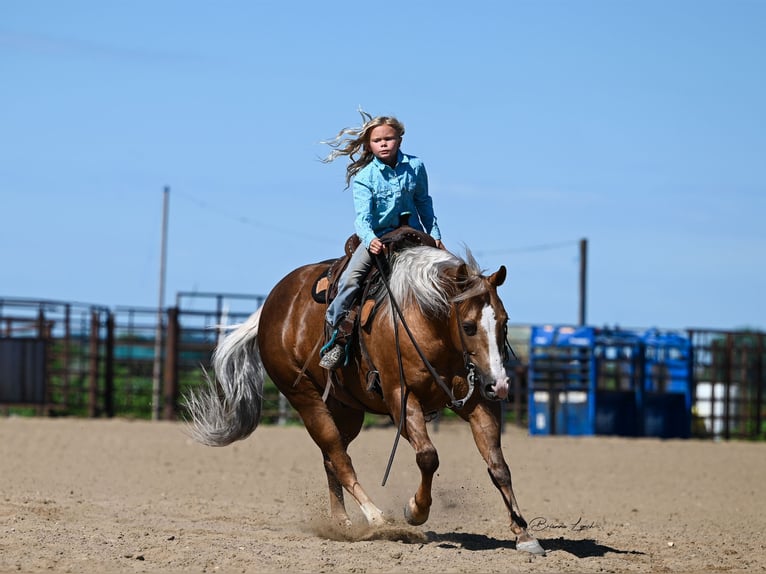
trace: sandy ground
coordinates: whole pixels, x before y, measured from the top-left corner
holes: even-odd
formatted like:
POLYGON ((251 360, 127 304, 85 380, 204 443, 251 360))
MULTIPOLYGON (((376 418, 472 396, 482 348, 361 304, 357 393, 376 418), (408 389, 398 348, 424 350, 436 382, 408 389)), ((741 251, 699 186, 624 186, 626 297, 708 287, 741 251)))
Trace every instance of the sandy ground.
POLYGON ((434 487, 434 506, 428 523, 414 528, 405 524, 401 508, 414 491, 419 476, 409 444, 401 443, 386 487, 380 486, 394 438, 393 427, 366 430, 350 448, 361 482, 392 521, 391 527, 369 531, 358 509, 347 496, 347 505, 355 525, 350 532, 340 532, 329 525, 327 489, 319 452, 302 427, 260 427, 248 440, 220 449, 198 445, 187 437, 181 424, 124 421, 0 418, 0 572, 402 572, 766 572, 766 504, 762 481, 766 475, 766 444, 611 438, 529 437, 523 429, 507 428, 503 447, 512 468, 516 494, 527 520, 533 523, 548 556, 534 557, 515 550, 500 497, 492 485, 465 423, 443 424, 431 431, 442 462, 434 487))

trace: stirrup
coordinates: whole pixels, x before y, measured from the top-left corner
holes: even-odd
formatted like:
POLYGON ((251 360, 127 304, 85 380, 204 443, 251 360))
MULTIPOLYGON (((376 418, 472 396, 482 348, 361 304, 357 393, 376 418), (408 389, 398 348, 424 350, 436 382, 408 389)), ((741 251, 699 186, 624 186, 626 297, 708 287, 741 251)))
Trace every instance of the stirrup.
POLYGON ((339 344, 336 344, 323 354, 319 364, 323 368, 333 370, 344 364, 345 354, 343 347, 339 344))
POLYGON ((321 347, 320 351, 320 356, 324 356, 330 348, 334 345, 339 334, 339 329, 335 328, 332 334, 330 340, 326 344, 321 347))

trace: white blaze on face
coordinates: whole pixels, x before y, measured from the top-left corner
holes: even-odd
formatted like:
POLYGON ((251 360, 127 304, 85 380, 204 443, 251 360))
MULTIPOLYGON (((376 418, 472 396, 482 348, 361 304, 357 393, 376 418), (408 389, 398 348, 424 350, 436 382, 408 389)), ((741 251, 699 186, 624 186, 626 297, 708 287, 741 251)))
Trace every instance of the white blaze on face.
POLYGON ((497 339, 495 335, 496 332, 497 322, 495 313, 491 306, 487 305, 483 309, 481 317, 481 324, 487 334, 488 340, 488 354, 490 373, 494 382, 493 386, 493 390, 499 399, 504 399, 508 396, 509 390, 509 383, 503 361, 503 356, 502 349, 499 348, 497 339))

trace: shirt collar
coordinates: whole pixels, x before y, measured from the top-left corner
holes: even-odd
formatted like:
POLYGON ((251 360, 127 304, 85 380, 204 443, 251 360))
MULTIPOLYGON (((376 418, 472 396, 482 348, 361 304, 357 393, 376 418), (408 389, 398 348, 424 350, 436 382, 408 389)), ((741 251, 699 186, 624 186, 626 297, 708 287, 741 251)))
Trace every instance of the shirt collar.
MULTIPOLYGON (((402 153, 401 150, 398 150, 397 155, 397 160, 396 165, 399 165, 401 163, 409 163, 409 157, 402 153)), ((388 165, 380 161, 377 157, 373 157, 373 162, 380 171, 383 171, 386 167, 391 168, 388 165)))

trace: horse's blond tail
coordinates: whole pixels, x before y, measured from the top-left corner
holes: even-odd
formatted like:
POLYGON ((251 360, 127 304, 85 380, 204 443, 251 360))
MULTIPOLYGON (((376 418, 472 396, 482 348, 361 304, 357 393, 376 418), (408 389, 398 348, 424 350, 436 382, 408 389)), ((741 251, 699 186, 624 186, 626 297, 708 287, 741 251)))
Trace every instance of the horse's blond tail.
POLYGON ((248 320, 223 339, 213 354, 214 381, 205 373, 207 384, 199 392, 188 395, 184 401, 189 414, 189 432, 196 441, 211 446, 224 446, 247 437, 255 430, 261 418, 262 402, 262 393, 265 375, 256 339, 262 309, 258 309, 248 320))

